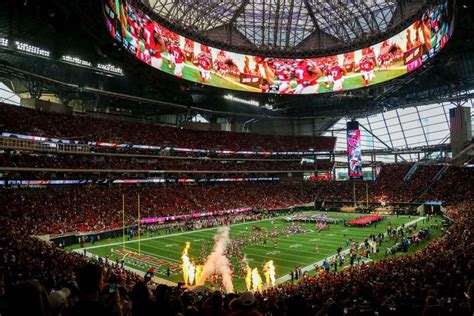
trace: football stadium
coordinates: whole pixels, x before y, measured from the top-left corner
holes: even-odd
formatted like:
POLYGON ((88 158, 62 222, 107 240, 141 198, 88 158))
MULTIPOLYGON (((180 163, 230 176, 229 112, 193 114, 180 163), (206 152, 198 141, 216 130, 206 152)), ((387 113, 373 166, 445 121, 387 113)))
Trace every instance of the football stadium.
POLYGON ((432 315, 474 315, 474 134, 472 129, 474 96, 474 4, 468 0, 320 0, 8 0, 0 2, 0 316, 158 316, 216 315, 221 316, 432 315))

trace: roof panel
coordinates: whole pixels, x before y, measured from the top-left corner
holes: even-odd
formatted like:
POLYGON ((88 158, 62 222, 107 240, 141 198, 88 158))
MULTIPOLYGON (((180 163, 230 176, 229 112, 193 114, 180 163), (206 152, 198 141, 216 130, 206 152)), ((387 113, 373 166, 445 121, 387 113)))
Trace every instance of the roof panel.
MULTIPOLYGON (((298 46, 306 38, 317 31, 324 33, 341 42, 345 42, 362 39, 369 36, 375 31, 386 31, 396 9, 402 1, 392 0, 342 1, 302 0, 187 0, 128 0, 137 2, 141 1, 152 9, 155 13, 168 20, 195 32, 205 32, 224 25, 231 24, 244 35, 255 48, 276 48, 287 49, 298 46)), ((418 1, 418 7, 422 6, 424 1, 418 1)))

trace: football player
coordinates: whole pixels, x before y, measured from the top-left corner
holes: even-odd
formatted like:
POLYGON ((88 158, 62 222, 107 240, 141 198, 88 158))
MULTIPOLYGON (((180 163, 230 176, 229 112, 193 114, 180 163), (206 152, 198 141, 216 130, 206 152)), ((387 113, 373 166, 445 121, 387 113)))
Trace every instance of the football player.
POLYGON ((296 78, 297 86, 294 94, 314 94, 319 92, 319 86, 318 79, 322 76, 322 72, 316 64, 309 60, 299 59, 295 68, 294 73, 296 78))
POLYGON ((332 65, 331 70, 331 75, 334 83, 333 90, 335 92, 342 91, 344 90, 343 85, 345 79, 346 71, 344 68, 340 67, 337 61, 338 60, 335 60, 332 65))
POLYGON ((175 66, 174 75, 180 78, 182 78, 183 77, 182 72, 184 68, 184 54, 180 47, 179 46, 179 40, 176 40, 174 45, 173 48, 172 53, 174 61, 175 66))
POLYGON ((209 55, 203 52, 199 54, 198 59, 198 67, 201 78, 201 83, 206 83, 206 81, 211 79, 211 75, 210 71, 211 65, 211 61, 209 55))
POLYGON ((364 81, 365 86, 368 86, 369 82, 375 79, 374 68, 373 62, 368 58, 364 57, 360 62, 359 66, 360 70, 360 72, 364 81))

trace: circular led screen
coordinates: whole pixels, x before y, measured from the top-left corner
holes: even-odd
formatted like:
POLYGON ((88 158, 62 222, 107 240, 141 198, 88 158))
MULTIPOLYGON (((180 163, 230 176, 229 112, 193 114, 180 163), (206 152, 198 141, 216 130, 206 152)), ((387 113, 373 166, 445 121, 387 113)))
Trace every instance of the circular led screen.
POLYGON ((310 94, 334 92, 360 88, 380 83, 401 76, 418 68, 443 48, 452 34, 454 22, 452 0, 447 0, 433 5, 417 20, 401 32, 384 41, 363 49, 325 57, 297 59, 256 56, 230 52, 200 44, 173 32, 152 19, 128 0, 108 0, 104 2, 107 28, 112 36, 137 58, 151 66, 172 75, 195 82, 222 88, 251 92, 283 94, 310 94))

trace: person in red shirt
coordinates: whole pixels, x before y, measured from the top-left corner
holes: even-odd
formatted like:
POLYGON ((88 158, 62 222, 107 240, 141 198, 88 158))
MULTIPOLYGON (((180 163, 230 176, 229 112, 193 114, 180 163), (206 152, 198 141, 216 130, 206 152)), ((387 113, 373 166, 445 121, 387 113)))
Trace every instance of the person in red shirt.
POLYGON ((211 75, 210 71, 212 62, 211 63, 210 55, 207 54, 203 52, 199 54, 198 59, 198 66, 201 78, 201 83, 206 83, 206 81, 211 79, 211 75))
POLYGON ((172 53, 174 61, 175 66, 174 75, 180 78, 184 77, 183 76, 182 72, 184 68, 184 54, 182 50, 179 46, 179 41, 176 41, 174 46, 173 47, 172 53))
POLYGON ((291 77, 291 73, 290 69, 286 67, 283 63, 276 63, 274 64, 275 74, 275 80, 274 84, 278 86, 278 92, 281 94, 289 94, 290 92, 291 85, 290 84, 291 77))
POLYGON ((299 60, 294 72, 296 78, 297 86, 295 93, 298 94, 313 94, 319 92, 319 84, 317 80, 322 76, 322 72, 316 64, 308 60, 299 60))
POLYGON ((375 79, 374 68, 374 64, 369 58, 365 57, 360 61, 359 69, 360 67, 360 72, 364 81, 365 86, 368 86, 369 82, 370 81, 375 79))
POLYGON ((334 81, 333 80, 331 73, 331 66, 329 63, 325 63, 323 70, 324 76, 324 80, 323 80, 327 89, 329 89, 330 83, 334 81))
POLYGON ((331 74, 334 83, 333 90, 335 92, 344 90, 343 85, 345 78, 346 71, 344 68, 340 67, 337 61, 335 61, 332 66, 331 69, 331 74))
POLYGON ((162 62, 161 49, 162 45, 162 41, 157 24, 153 22, 147 23, 144 33, 147 45, 148 43, 151 60, 151 66, 161 70, 162 62))
POLYGON ((390 55, 392 54, 388 53, 382 56, 382 65, 387 69, 388 69, 391 63, 391 59, 392 59, 390 55))
POLYGON ((174 43, 171 41, 170 41, 167 46, 168 56, 168 67, 170 68, 175 64, 173 50, 174 52, 174 43))

